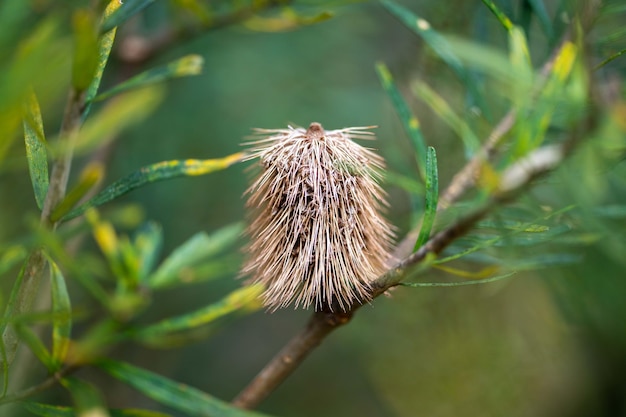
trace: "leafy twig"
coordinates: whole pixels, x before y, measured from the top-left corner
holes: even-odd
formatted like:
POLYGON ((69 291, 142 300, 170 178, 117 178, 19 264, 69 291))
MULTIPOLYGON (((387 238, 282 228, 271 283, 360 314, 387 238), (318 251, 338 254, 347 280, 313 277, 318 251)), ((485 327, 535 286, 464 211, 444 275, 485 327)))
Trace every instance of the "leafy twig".
MULTIPOLYGON (((458 238, 469 232, 476 223, 498 207, 512 200, 538 177, 544 175, 558 166, 580 140, 583 134, 592 130, 595 126, 595 116, 591 110, 581 124, 572 129, 569 139, 560 145, 547 146, 536 150, 507 169, 502 176, 500 187, 483 206, 434 235, 416 251, 409 255, 415 236, 408 236, 398 246, 396 252, 403 259, 374 281, 372 298, 376 298, 392 287, 398 285, 411 270, 425 260, 431 254, 437 255, 458 238)), ((242 408, 253 408, 266 398, 273 390, 297 368, 300 364, 332 331, 348 322, 361 304, 356 303, 346 312, 319 311, 313 314, 306 327, 289 342, 263 369, 232 402, 242 408)), ((440 202, 439 210, 444 209, 457 199, 474 184, 474 177, 481 164, 492 155, 500 141, 512 127, 516 120, 516 114, 510 110, 495 128, 479 153, 455 176, 440 202)), ((541 73, 544 78, 549 74, 562 47, 566 44, 570 35, 566 35, 560 46, 542 68, 541 73)), ((589 15, 585 15, 585 21, 591 22, 589 15)))

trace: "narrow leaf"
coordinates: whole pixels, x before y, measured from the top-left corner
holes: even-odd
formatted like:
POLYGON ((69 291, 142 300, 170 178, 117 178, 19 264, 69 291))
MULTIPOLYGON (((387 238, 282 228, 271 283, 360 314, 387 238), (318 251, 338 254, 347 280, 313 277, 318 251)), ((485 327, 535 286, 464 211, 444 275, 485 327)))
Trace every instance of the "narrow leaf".
POLYGON ((191 267, 199 261, 214 255, 225 248, 232 245, 241 234, 243 228, 241 224, 237 223, 223 228, 210 235, 210 236, 203 232, 197 233, 191 238, 176 249, 169 255, 149 279, 149 286, 153 288, 161 288, 181 282, 185 282, 182 276, 183 271, 191 267))
POLYGON ((428 147, 428 153, 426 161, 426 185, 425 208, 420 232, 414 248, 414 252, 428 241, 436 217, 438 201, 438 176, 437 159, 435 149, 432 147, 428 147))
POLYGON ((134 237, 134 245, 137 251, 137 256, 139 261, 138 270, 138 279, 142 282, 146 281, 147 278, 155 266, 161 251, 163 240, 162 230, 160 226, 153 222, 149 222, 142 227, 134 237))
MULTIPOLYGON (((90 110, 92 100, 96 95, 112 48, 116 33, 116 29, 112 28, 111 30, 105 31, 100 37, 98 45, 98 56, 97 67, 87 90, 85 97, 86 106, 82 114, 83 120, 87 116, 90 110)), ((118 0, 109 0, 109 1, 104 13, 104 19, 105 21, 123 4, 118 0)))
POLYGON ((408 105, 400 93, 394 81, 392 76, 387 67, 384 63, 380 62, 376 64, 376 71, 379 77, 381 83, 387 94, 391 100, 395 110, 402 123, 404 128, 412 143, 417 154, 418 167, 422 178, 425 178, 425 170, 427 154, 427 150, 425 141, 421 132, 419 120, 411 111, 408 105))
POLYGON ((72 324, 71 305, 70 297, 67 289, 64 276, 57 265, 50 258, 48 259, 51 270, 51 291, 53 316, 52 341, 52 358, 57 367, 64 363, 69 347, 72 324))
POLYGON ((158 83, 169 79, 188 76, 197 75, 202 72, 203 64, 203 58, 198 55, 188 55, 166 65, 148 70, 125 81, 95 97, 94 101, 100 101, 122 92, 152 84, 158 83))
MULTIPOLYGON (((102 25, 101 30, 102 33, 106 33, 120 25, 136 14, 138 13, 151 4, 156 0, 130 0, 123 2, 118 2, 122 5, 114 12, 107 15, 102 25)), ((113 0, 117 2, 120 0, 113 0)))
MULTIPOLYGON (((26 410, 38 416, 45 417, 76 417, 77 414, 74 408, 69 407, 52 405, 33 402, 24 402, 23 405, 26 410)), ((109 411, 111 417, 171 417, 170 415, 154 411, 139 409, 114 409, 109 411)), ((92 416, 96 417, 100 416, 92 416)))
POLYGON ((79 9, 73 14, 72 22, 74 33, 74 51, 72 75, 72 83, 75 89, 79 91, 83 91, 88 88, 92 81, 98 66, 98 39, 96 17, 91 10, 83 9, 79 9))
POLYGON ((15 322, 14 327, 21 340, 28 346, 31 351, 40 362, 45 365, 50 372, 54 372, 56 368, 55 364, 48 350, 43 343, 40 338, 36 335, 34 331, 24 324, 15 322))
POLYGON ((134 336, 145 341, 156 338, 161 335, 169 333, 193 329, 210 323, 226 315, 243 308, 250 307, 256 309, 261 307, 259 297, 263 291, 263 287, 259 285, 251 285, 235 290, 219 302, 210 305, 187 314, 167 319, 155 324, 139 330, 134 336))
POLYGON ((26 102, 23 122, 24 134, 29 171, 37 205, 42 210, 44 202, 48 190, 49 182, 48 166, 46 144, 42 119, 39 104, 36 95, 31 91, 26 102))
POLYGON ((507 273, 483 279, 455 282, 401 282, 400 285, 410 287, 452 287, 483 284, 490 283, 502 280, 510 277, 517 273, 513 271, 507 273))
POLYGON ((69 212, 92 188, 98 184, 104 175, 104 167, 102 163, 98 162, 90 162, 85 168, 81 174, 77 184, 70 190, 62 201, 55 207, 50 216, 50 220, 54 222, 58 221, 61 217, 69 212))
POLYGON ((509 18, 507 17, 505 13, 500 10, 492 0, 482 0, 483 2, 496 17, 502 26, 508 31, 509 31, 513 28, 513 24, 509 18))
POLYGON ((192 387, 174 381, 159 375, 128 364, 106 359, 99 363, 100 368, 119 380, 130 385, 149 397, 160 403, 180 411, 191 417, 262 417, 260 413, 242 410, 192 387))
POLYGON ((465 121, 458 116, 442 96, 441 96, 429 86, 421 81, 418 81, 413 84, 413 90, 425 103, 429 105, 434 112, 456 132, 463 142, 466 156, 471 157, 480 146, 480 141, 465 121))
POLYGON ((26 250, 21 246, 12 246, 7 249, 3 249, 3 253, 0 259, 0 276, 7 272, 13 267, 24 260, 27 255, 26 250))
POLYGON ((71 211, 62 218, 62 220, 68 220, 76 217, 80 215, 90 208, 99 206, 144 185, 155 182, 182 176, 190 176, 203 175, 227 168, 233 164, 241 161, 244 153, 238 153, 219 159, 195 160, 180 160, 166 161, 144 167, 137 171, 117 181, 105 189, 93 198, 71 211))
POLYGON ((252 30, 262 32, 282 32, 294 30, 298 28, 323 22, 333 17, 333 13, 328 11, 323 11, 315 15, 309 16, 304 16, 297 14, 292 8, 286 7, 282 7, 278 16, 268 17, 257 15, 252 16, 243 23, 246 28, 252 30))
POLYGON ((89 417, 93 416, 104 417, 110 416, 105 406, 101 395, 93 385, 79 379, 72 377, 66 377, 61 380, 61 384, 71 393, 75 406, 77 417, 89 417))

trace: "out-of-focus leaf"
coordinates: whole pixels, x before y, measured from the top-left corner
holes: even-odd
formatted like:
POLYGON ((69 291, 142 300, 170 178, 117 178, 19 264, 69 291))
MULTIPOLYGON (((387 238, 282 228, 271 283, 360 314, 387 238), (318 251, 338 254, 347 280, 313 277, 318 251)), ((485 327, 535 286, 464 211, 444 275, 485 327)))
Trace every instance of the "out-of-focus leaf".
POLYGON ((465 153, 469 159, 480 146, 480 141, 466 122, 457 115, 444 98, 426 84, 420 81, 413 83, 413 91, 427 104, 428 104, 435 113, 454 130, 461 139, 464 145, 465 153))
MULTIPOLYGON (((28 402, 23 404, 24 408, 28 411, 38 416, 47 417, 76 417, 77 414, 73 407, 56 406, 47 404, 28 402)), ((135 409, 124 409, 120 410, 109 410, 110 416, 113 417, 170 417, 169 415, 154 411, 135 409)), ((101 417, 99 416, 89 416, 92 417, 101 417)))
POLYGON ((50 372, 54 372, 56 369, 54 361, 51 356, 50 353, 41 340, 35 333, 35 332, 26 325, 21 323, 14 323, 14 327, 21 340, 29 347, 31 351, 40 362, 45 365, 50 372))
POLYGON ((487 109, 478 87, 480 84, 474 75, 465 68, 462 62, 451 47, 446 38, 432 28, 429 22, 402 6, 391 0, 380 0, 385 8, 408 28, 423 39, 426 44, 451 68, 464 83, 471 99, 472 103, 477 105, 486 114, 487 109))
POLYGON ((120 6, 115 8, 117 9, 106 15, 101 28, 101 33, 106 33, 117 27, 136 14, 151 4, 156 0, 130 0, 126 1, 112 0, 118 2, 120 6))
POLYGON ((101 221, 96 210, 91 210, 87 212, 86 217, 92 228, 93 236, 101 251, 105 256, 111 269, 116 277, 122 279, 127 278, 127 271, 124 265, 121 253, 121 246, 120 241, 111 223, 105 221, 101 221))
POLYGON ((53 318, 52 339, 52 359, 57 368, 61 366, 65 360, 69 348, 72 324, 71 303, 64 276, 58 266, 49 257, 48 260, 51 271, 51 291, 53 318))
POLYGON ((21 246, 13 246, 4 250, 0 259, 0 276, 9 270, 20 262, 22 262, 27 255, 26 250, 21 246))
POLYGON ((61 384, 70 392, 74 402, 77 417, 91 417, 95 416, 102 417, 108 417, 109 414, 100 393, 98 391, 93 385, 79 379, 72 377, 66 377, 61 380, 61 384))
POLYGON ((287 7, 283 7, 280 12, 279 16, 273 17, 265 17, 256 15, 246 20, 243 24, 248 29, 261 32, 280 32, 294 30, 300 27, 319 23, 327 20, 333 17, 333 13, 328 11, 324 11, 318 14, 311 16, 302 16, 298 14, 291 8, 287 7))
POLYGON ((171 79, 181 77, 197 75, 202 72, 203 64, 203 58, 199 55, 192 54, 181 58, 166 65, 148 70, 129 79, 123 82, 95 97, 94 101, 100 101, 122 92, 171 79))
POLYGON ((117 379, 131 386, 158 402, 180 411, 191 417, 262 417, 260 413, 240 409, 187 385, 179 383, 165 377, 125 363, 106 359, 99 362, 99 367, 117 379))
POLYGON ((497 18, 503 27, 508 31, 509 31, 513 28, 513 24, 509 18, 507 17, 505 13, 500 10, 492 0, 482 0, 483 2, 489 9, 497 18))
MULTIPOLYGON (((97 94, 102 77, 112 48, 116 33, 116 29, 113 27, 100 36, 98 48, 98 61, 96 69, 85 95, 85 108, 82 113, 83 121, 86 117, 90 110, 92 100, 97 94)), ((118 0, 109 0, 109 1, 104 13, 104 19, 105 21, 109 19, 113 13, 121 7, 122 3, 118 0)))
POLYGON ((425 208, 421 228, 413 251, 417 250, 428 241, 435 219, 437 211, 439 186, 438 185, 438 174, 437 159, 435 149, 432 147, 428 147, 428 154, 426 160, 426 175, 425 179, 426 185, 425 208))
POLYGON ((155 266, 161 250, 163 241, 162 229, 159 225, 153 222, 149 222, 141 228, 134 237, 134 245, 137 251, 137 255, 139 260, 138 271, 138 277, 139 281, 144 282, 155 266))
POLYGON ((167 257, 155 272, 149 279, 148 285, 153 288, 161 288, 179 283, 184 281, 183 274, 184 270, 191 267, 199 261, 215 254, 227 247, 231 246, 241 234, 243 227, 239 222, 220 229, 209 236, 203 232, 197 233, 191 238, 176 249, 167 257))
POLYGON ((71 211, 62 218, 62 220, 68 220, 78 216, 85 212, 89 208, 99 206, 146 184, 182 176, 189 176, 204 175, 227 168, 233 164, 241 161, 244 153, 236 153, 220 159, 194 160, 180 160, 166 161, 144 167, 137 171, 117 181, 105 189, 93 198, 71 211))
POLYGON ((414 179, 395 172, 388 171, 384 173, 384 182, 397 186, 414 195, 418 195, 419 196, 424 195, 424 187, 421 183, 414 179))
POLYGON ((26 153, 31 180, 36 202, 39 209, 43 208, 45 198, 48 190, 49 182, 47 152, 43 124, 39 104, 35 93, 31 91, 26 101, 23 123, 26 153))
POLYGON ((426 168, 427 149, 425 141, 421 132, 419 120, 411 111, 408 105, 400 93, 394 81, 392 76, 387 67, 384 63, 380 62, 376 64, 376 71, 383 87, 391 100, 397 115, 402 122, 403 126, 413 145, 417 154, 418 168, 423 179, 426 175, 426 168))
POLYGON ((88 88, 92 81, 98 66, 98 45, 97 20, 95 14, 90 9, 80 9, 75 11, 72 20, 75 47, 74 52, 72 74, 72 83, 75 89, 79 91, 83 91, 88 88))
POLYGON ((515 102, 518 109, 527 103, 531 98, 528 92, 527 86, 532 84, 534 74, 525 34, 518 26, 512 26, 509 31, 509 58, 513 67, 517 69, 518 82, 512 85, 513 89, 511 96, 512 100, 515 102))
POLYGON ((189 330, 212 322, 226 315, 243 308, 251 308, 256 309, 261 307, 259 297, 263 291, 263 286, 259 285, 250 285, 236 290, 231 293, 220 301, 190 313, 175 317, 166 319, 160 322, 144 328, 135 333, 135 337, 148 342, 152 339, 158 340, 159 336, 174 332, 189 330))
MULTIPOLYGON (((60 80, 67 71, 62 58, 69 50, 69 44, 60 40, 60 23, 56 16, 50 16, 42 19, 38 24, 30 23, 28 35, 19 39, 11 39, 13 43, 18 43, 9 49, 14 53, 9 57, 5 56, 1 62, 0 91, 0 136, 0 162, 3 161, 14 140, 19 136, 23 121, 23 110, 24 100, 32 90, 37 91, 40 99, 48 98, 59 93, 62 83, 50 83, 49 79, 60 80)), ((0 58, 5 55, 2 50, 0 58)), ((1 2, 3 6, 8 2, 1 2)))
MULTIPOLYGON (((23 407, 29 412, 42 417, 76 417, 77 414, 74 408, 68 407, 51 405, 33 402, 24 402, 23 407)), ((171 417, 170 415, 154 411, 139 409, 114 409, 109 411, 110 417, 171 417)), ((89 417, 101 417, 93 415, 89 417)))
POLYGON ((54 222, 58 221, 61 217, 69 212, 92 188, 98 184, 104 175, 104 165, 99 162, 90 162, 84 169, 76 185, 68 192, 63 200, 55 207, 50 216, 50 220, 54 222))
MULTIPOLYGON (((116 97, 109 102, 94 115, 87 120, 81 129, 75 148, 75 153, 87 153, 114 139, 118 133, 127 127, 140 122, 147 117, 160 102, 163 96, 163 89, 157 85, 130 92, 116 97)), ((53 152, 64 152, 66 143, 62 143, 52 148, 53 152)))
POLYGON ((210 26, 213 21, 214 17, 213 11, 209 8, 207 3, 206 3, 201 0, 171 0, 175 5, 189 12, 195 16, 203 26, 210 26))

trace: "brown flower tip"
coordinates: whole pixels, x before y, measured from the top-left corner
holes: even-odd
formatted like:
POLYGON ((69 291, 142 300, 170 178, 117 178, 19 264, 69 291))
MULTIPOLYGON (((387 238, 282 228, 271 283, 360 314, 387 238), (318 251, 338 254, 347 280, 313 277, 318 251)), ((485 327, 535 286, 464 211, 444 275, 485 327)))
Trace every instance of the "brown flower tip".
POLYGON ((266 288, 263 294, 264 304, 272 311, 292 304, 306 308, 313 304, 316 309, 340 309, 346 311, 353 303, 368 301, 371 295, 371 281, 384 272, 390 249, 392 237, 391 227, 379 212, 385 204, 385 193, 377 182, 377 171, 383 168, 383 159, 372 151, 353 142, 352 138, 373 138, 373 134, 365 128, 354 127, 326 132, 319 123, 312 123, 307 130, 296 128, 256 131, 263 136, 252 142, 248 159, 259 159, 260 174, 246 192, 251 221, 247 230, 250 242, 246 249, 247 259, 241 273, 251 277, 249 282, 264 284, 266 288))

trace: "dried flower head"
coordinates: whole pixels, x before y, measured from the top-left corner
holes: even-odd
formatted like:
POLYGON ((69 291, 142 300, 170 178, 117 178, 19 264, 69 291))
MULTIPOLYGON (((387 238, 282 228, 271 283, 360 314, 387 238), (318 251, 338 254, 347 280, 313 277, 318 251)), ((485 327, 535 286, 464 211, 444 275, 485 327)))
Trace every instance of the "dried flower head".
POLYGON ((319 123, 312 123, 308 129, 294 128, 256 131, 265 137, 252 141, 248 159, 259 158, 261 173, 246 192, 251 213, 251 222, 247 231, 251 242, 246 249, 248 257, 241 274, 251 276, 250 281, 265 283, 264 303, 271 311, 293 303, 298 306, 345 310, 355 303, 369 300, 372 280, 384 272, 392 237, 391 227, 380 214, 384 201, 385 193, 377 183, 377 171, 383 167, 383 159, 372 151, 353 142, 351 138, 373 138, 373 133, 359 127, 325 131, 319 123))

